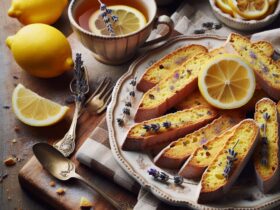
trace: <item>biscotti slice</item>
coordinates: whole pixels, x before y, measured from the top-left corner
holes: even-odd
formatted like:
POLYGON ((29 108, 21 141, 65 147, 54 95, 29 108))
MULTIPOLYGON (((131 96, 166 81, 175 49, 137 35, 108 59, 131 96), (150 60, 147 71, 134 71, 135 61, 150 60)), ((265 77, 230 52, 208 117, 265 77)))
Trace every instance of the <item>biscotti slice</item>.
POLYGON ((169 75, 173 70, 181 65, 187 60, 196 55, 200 53, 207 53, 207 48, 201 45, 197 45, 193 44, 193 45, 186 46, 178 49, 167 55, 155 63, 146 70, 142 77, 137 85, 137 89, 140 91, 145 92, 152 88, 153 87, 163 79, 169 75))
POLYGON ((217 136, 221 134, 235 125, 242 119, 238 118, 234 118, 228 115, 225 115, 220 117, 204 127, 200 128, 200 129, 189 134, 184 137, 177 140, 169 145, 165 148, 156 156, 154 160, 155 164, 161 167, 173 169, 179 169, 182 165, 197 148, 202 145, 210 141, 217 136))
POLYGON ((274 49, 272 44, 270 42, 264 41, 256 41, 258 42, 254 42, 253 45, 254 46, 255 46, 263 52, 264 52, 265 55, 269 57, 273 57, 272 56, 274 52, 274 49))
POLYGON ((210 56, 206 53, 202 53, 190 59, 183 64, 175 70, 174 70, 172 74, 160 82, 154 87, 148 91, 143 95, 134 119, 138 122, 151 119, 162 115, 175 105, 180 102, 197 88, 197 84, 198 74, 202 66, 209 60, 210 56))
POLYGON ((236 125, 219 136, 217 136, 206 143, 206 144, 202 145, 195 150, 189 159, 182 167, 179 172, 180 175, 186 178, 191 179, 200 179, 202 175, 205 170, 213 160, 215 157, 221 150, 226 142, 230 137, 234 135, 234 132, 236 128, 236 125))
POLYGON ((153 119, 140 123, 134 125, 129 131, 126 139, 122 146, 123 150, 143 150, 150 149, 156 146, 165 142, 170 142, 179 138, 203 126, 213 120, 217 117, 217 113, 214 109, 207 107, 202 106, 194 107, 194 108, 165 115, 161 117, 153 119))
POLYGON ((254 155, 254 163, 255 171, 257 176, 257 180, 258 186, 262 192, 266 193, 270 191, 278 182, 280 173, 279 168, 279 132, 278 115, 275 103, 271 100, 267 98, 263 98, 263 99, 259 101, 256 105, 255 114, 255 120, 260 126, 260 133, 261 139, 257 147, 256 151, 254 155))
POLYGON ((250 158, 258 142, 259 128, 255 121, 250 119, 246 119, 240 123, 236 129, 233 136, 228 139, 221 150, 210 164, 205 172, 203 173, 201 181, 199 185, 200 192, 198 198, 198 203, 203 203, 214 200, 219 198, 229 191, 229 190, 238 177, 250 158))
POLYGON ((191 108, 197 106, 201 105, 206 106, 212 107, 211 106, 205 99, 204 99, 199 90, 197 90, 192 93, 192 94, 188 96, 181 102, 173 107, 177 110, 182 110, 191 108))
POLYGON ((258 82, 264 91, 272 97, 276 99, 280 99, 280 68, 272 58, 265 55, 265 53, 261 51, 258 47, 253 45, 248 38, 237 34, 232 33, 229 37, 227 41, 226 48, 229 52, 235 52, 245 60, 254 71, 258 82))

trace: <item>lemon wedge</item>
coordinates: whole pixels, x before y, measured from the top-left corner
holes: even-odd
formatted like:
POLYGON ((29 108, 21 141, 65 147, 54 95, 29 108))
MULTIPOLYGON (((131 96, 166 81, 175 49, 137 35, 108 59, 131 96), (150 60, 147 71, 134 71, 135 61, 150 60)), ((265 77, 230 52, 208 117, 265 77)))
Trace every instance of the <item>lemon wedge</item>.
POLYGON ((228 2, 233 11, 234 11, 240 15, 242 17, 249 20, 258 19, 260 19, 264 17, 267 13, 269 9, 269 1, 267 0, 228 0, 228 2))
POLYGON ((22 84, 18 84, 14 90, 12 96, 12 104, 13 110, 18 119, 27 125, 39 127, 44 126, 48 126, 53 124, 61 120, 65 115, 69 108, 65 106, 62 106, 58 104, 40 96, 37 94, 26 88, 22 84))
MULTIPOLYGON (((118 21, 115 22, 111 21, 114 32, 116 36, 120 36, 129 34, 134 32, 142 28, 146 25, 147 21, 144 15, 138 10, 134 8, 124 5, 115 5, 113 6, 107 6, 109 7, 107 8, 112 10, 112 15, 114 15, 118 17, 118 21)), ((109 36, 110 34, 101 16, 101 13, 99 9, 98 11, 94 12, 89 19, 89 28, 94 34, 99 35, 105 35, 109 36)))
POLYGON ((254 93, 255 89, 255 78, 254 74, 252 70, 241 58, 236 55, 228 54, 224 54, 213 57, 202 69, 198 77, 198 83, 199 89, 202 95, 206 101, 215 107, 223 109, 232 109, 240 107, 246 104, 252 97, 254 93))
POLYGON ((231 7, 229 6, 228 1, 229 0, 216 0, 216 4, 221 10, 222 11, 225 13, 227 13, 231 15, 233 15, 233 11, 231 7))

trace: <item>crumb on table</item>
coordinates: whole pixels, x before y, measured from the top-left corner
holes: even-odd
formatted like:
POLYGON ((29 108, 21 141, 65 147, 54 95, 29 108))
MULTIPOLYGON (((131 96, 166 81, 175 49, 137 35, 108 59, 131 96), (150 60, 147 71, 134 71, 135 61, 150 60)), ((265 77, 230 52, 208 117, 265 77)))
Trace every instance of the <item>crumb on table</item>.
POLYGON ((85 208, 89 208, 93 207, 93 203, 91 202, 86 198, 82 196, 80 199, 80 208, 84 209, 85 208))
POLYGON ((56 191, 57 194, 60 195, 64 195, 65 193, 65 189, 62 188, 58 188, 56 191))
POLYGON ((12 166, 16 164, 16 159, 14 157, 10 156, 11 157, 8 157, 3 161, 6 166, 12 166))

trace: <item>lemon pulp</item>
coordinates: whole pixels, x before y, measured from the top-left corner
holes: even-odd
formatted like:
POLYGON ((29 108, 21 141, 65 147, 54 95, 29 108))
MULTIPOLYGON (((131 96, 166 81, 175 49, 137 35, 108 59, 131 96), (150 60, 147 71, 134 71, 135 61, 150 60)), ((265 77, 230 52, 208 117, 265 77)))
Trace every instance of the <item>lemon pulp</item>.
POLYGON ((231 109, 240 107, 246 104, 251 98, 255 90, 255 79, 253 71, 250 68, 241 58, 235 55, 225 54, 223 55, 215 56, 202 70, 199 75, 198 80, 199 89, 203 97, 212 105, 219 108, 224 109, 231 109))
POLYGON ((22 84, 18 84, 16 88, 14 89, 12 97, 12 102, 13 110, 18 119, 24 123, 29 125, 38 127, 51 125, 57 122, 63 118, 68 110, 68 107, 60 105, 47 99, 42 97, 37 94, 26 88, 22 84))

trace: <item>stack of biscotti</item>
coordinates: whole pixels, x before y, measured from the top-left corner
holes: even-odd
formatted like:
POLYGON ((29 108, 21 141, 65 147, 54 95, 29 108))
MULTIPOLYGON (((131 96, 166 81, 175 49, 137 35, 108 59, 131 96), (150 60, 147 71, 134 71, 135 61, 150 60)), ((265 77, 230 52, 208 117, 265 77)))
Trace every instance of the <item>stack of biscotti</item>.
POLYGON ((239 116, 223 115, 207 125, 194 132, 189 134, 184 137, 177 140, 177 141, 173 142, 161 151, 154 159, 155 164, 158 166, 171 169, 179 169, 182 165, 197 148, 201 146, 215 138, 215 137, 220 135, 238 123, 241 119, 239 116))
POLYGON ((247 119, 242 121, 237 129, 235 129, 234 134, 228 139, 214 159, 209 165, 207 169, 203 174, 200 182, 199 187, 198 203, 203 203, 217 199, 224 195, 231 187, 236 180, 250 158, 254 150, 258 143, 259 128, 254 120, 247 119))
POLYGON ((279 132, 278 115, 275 103, 271 100, 267 98, 263 98, 263 99, 259 101, 256 105, 255 114, 255 120, 260 126, 260 131, 261 139, 259 143, 256 151, 254 155, 254 164, 257 177, 257 182, 259 187, 262 192, 266 193, 270 191, 278 182, 280 177, 279 162, 279 132))
POLYGON ((196 55, 200 53, 206 53, 208 52, 207 48, 201 45, 197 45, 193 44, 194 45, 189 45, 178 49, 167 55, 155 63, 146 70, 142 77, 137 85, 137 89, 140 91, 145 92, 152 88, 153 87, 166 77, 175 69, 181 65, 186 61, 196 55))
POLYGON ((197 87, 197 83, 198 75, 202 66, 208 61, 211 56, 206 53, 201 53, 188 60, 179 67, 172 72, 173 73, 161 81, 154 87, 146 92, 142 97, 134 119, 137 122, 139 122, 161 116, 166 113, 169 109, 173 107, 194 91, 197 87))
POLYGON ((269 95, 275 99, 280 99, 280 68, 277 64, 272 58, 268 56, 247 38, 238 34, 232 33, 229 37, 225 46, 226 50, 231 53, 235 53, 242 57, 254 71, 258 82, 264 91, 269 95))
POLYGON ((122 146, 122 150, 145 150, 150 149, 156 146, 165 142, 170 142, 179 138, 201 127, 215 119, 217 116, 217 112, 212 108, 202 106, 198 106, 191 109, 180 111, 162 116, 158 118, 153 119, 136 124, 129 130, 127 137, 124 142, 122 146))

